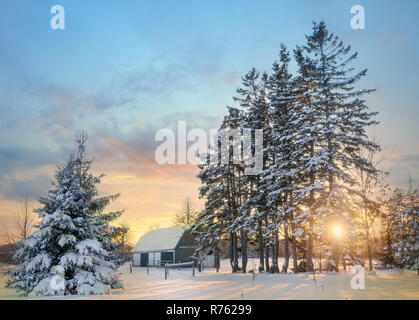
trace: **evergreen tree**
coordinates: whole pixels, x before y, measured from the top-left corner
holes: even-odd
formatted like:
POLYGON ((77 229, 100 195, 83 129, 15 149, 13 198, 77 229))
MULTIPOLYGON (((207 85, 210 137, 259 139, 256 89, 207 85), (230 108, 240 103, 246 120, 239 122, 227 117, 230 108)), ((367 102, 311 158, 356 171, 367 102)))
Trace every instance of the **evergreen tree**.
MULTIPOLYGON (((236 229, 240 229, 242 234, 242 240, 246 240, 248 236, 257 236, 259 244, 259 271, 264 270, 266 257, 264 244, 269 241, 266 236, 266 223, 268 208, 266 198, 266 192, 263 184, 260 175, 250 175, 244 176, 241 171, 243 171, 244 166, 242 163, 240 174, 240 199, 241 201, 240 214, 234 225, 236 229)), ((237 90, 237 94, 233 99, 238 102, 244 113, 240 126, 241 129, 262 130, 263 134, 263 150, 262 169, 266 168, 269 161, 269 139, 271 135, 271 130, 269 120, 269 107, 267 94, 268 84, 268 75, 264 72, 261 77, 259 73, 253 67, 242 79, 242 87, 237 90)), ((261 156, 254 154, 257 152, 253 138, 250 144, 253 156, 261 156)), ((242 241, 242 256, 243 254, 243 248, 247 241, 242 241)), ((242 271, 245 271, 242 265, 242 271)), ((265 270, 268 271, 268 266, 265 270)))
MULTIPOLYGON (((362 152, 373 153, 380 148, 367 137, 366 128, 377 123, 373 118, 377 114, 369 111, 362 97, 373 90, 355 90, 358 81, 366 74, 366 69, 356 74, 350 64, 358 57, 334 35, 327 30, 325 22, 313 24, 313 33, 307 37, 307 45, 294 49, 294 57, 298 66, 298 75, 293 78, 288 69, 291 58, 286 46, 282 44, 278 61, 273 64, 271 76, 265 73, 260 74, 253 68, 242 79, 242 85, 233 99, 239 104, 239 108, 229 108, 220 130, 239 130, 242 134, 246 128, 263 130, 263 163, 261 175, 247 176, 243 174, 243 162, 233 161, 231 150, 237 146, 231 143, 229 147, 229 163, 207 163, 202 165, 200 176, 203 184, 201 195, 207 199, 206 209, 198 216, 197 223, 201 226, 207 225, 209 232, 202 231, 201 239, 226 237, 230 238, 232 272, 238 270, 237 237, 240 232, 242 252, 242 270, 245 271, 247 261, 245 257, 248 237, 257 237, 259 244, 259 271, 279 272, 278 259, 279 235, 283 235, 285 247, 285 262, 281 270, 287 273, 291 246, 294 272, 314 269, 313 259, 317 259, 322 270, 322 259, 326 258, 330 267, 337 271, 341 261, 355 261, 359 253, 354 244, 359 242, 360 237, 359 210, 355 209, 361 202, 369 220, 376 204, 363 193, 357 190, 360 186, 355 172, 361 172, 373 178, 377 172, 373 162, 362 152), (331 226, 337 221, 347 230, 345 237, 337 239, 331 236, 331 226), (298 265, 298 258, 306 259, 298 265), (272 251, 272 268, 269 259, 272 251)), ((367 243, 371 243, 367 231, 367 243)), ((221 146, 218 140, 217 153, 221 146)), ((251 148, 256 149, 252 141, 251 148)))
MULTIPOLYGON (((238 230, 244 228, 241 226, 236 226, 235 222, 240 216, 240 209, 242 200, 241 193, 242 192, 243 168, 241 161, 242 152, 235 152, 235 150, 241 150, 241 141, 240 137, 230 139, 230 134, 240 134, 241 130, 241 125, 243 121, 243 112, 236 108, 228 107, 228 115, 224 117, 224 119, 220 127, 220 135, 223 142, 227 144, 226 148, 228 155, 227 163, 221 164, 225 169, 224 178, 225 176, 226 192, 226 202, 228 214, 228 226, 227 230, 230 235, 230 259, 233 273, 241 270, 238 261, 239 256, 238 243, 238 230), (228 138, 228 141, 223 139, 228 138), (222 137, 226 134, 227 136, 222 137)), ((243 263, 247 264, 247 260, 244 259, 243 263)))
MULTIPOLYGON (((369 111, 362 97, 374 90, 355 90, 355 84, 366 75, 366 69, 356 74, 350 64, 357 58, 357 53, 351 53, 351 46, 345 46, 337 36, 327 30, 325 22, 313 23, 313 33, 307 37, 307 44, 303 47, 311 64, 309 77, 314 87, 313 94, 315 101, 314 107, 321 117, 312 124, 318 128, 315 147, 316 159, 316 165, 321 169, 316 178, 318 183, 322 185, 319 221, 324 221, 349 212, 346 208, 353 207, 351 200, 357 193, 354 187, 357 186, 357 182, 351 173, 351 169, 357 169, 366 172, 375 172, 374 166, 367 158, 360 156, 360 148, 370 151, 378 150, 379 146, 368 139, 365 128, 378 123, 372 118, 377 114, 369 111)), ((340 261, 334 261, 337 270, 340 261)))
MULTIPOLYGON (((274 245, 273 263, 272 272, 279 272, 277 258, 278 236, 278 229, 282 225, 284 229, 285 245, 288 249, 288 228, 291 227, 291 236, 292 250, 294 261, 294 271, 297 272, 296 239, 297 228, 296 221, 295 190, 298 186, 295 174, 295 147, 294 120, 297 115, 294 111, 295 103, 293 89, 293 85, 290 80, 292 76, 288 71, 288 67, 290 60, 290 55, 285 45, 281 43, 280 57, 280 61, 273 64, 272 69, 273 72, 269 80, 270 119, 271 119, 272 131, 269 141, 269 146, 265 149, 272 154, 272 160, 269 166, 263 173, 263 180, 267 193, 268 202, 270 207, 270 222, 267 228, 269 233, 273 233, 274 245)), ((285 262, 282 271, 287 272, 289 259, 288 250, 286 250, 285 262)))
MULTIPOLYGON (((312 59, 304 55, 303 48, 297 46, 293 53, 298 66, 298 76, 293 79, 294 91, 294 96, 295 120, 293 121, 294 127, 295 142, 298 158, 296 162, 299 184, 299 198, 300 206, 305 208, 301 215, 301 224, 306 226, 306 267, 307 271, 313 271, 314 267, 313 261, 314 255, 314 241, 316 237, 318 241, 323 238, 319 235, 314 233, 315 228, 321 231, 321 225, 315 225, 321 221, 317 217, 321 201, 320 194, 323 187, 318 181, 317 177, 321 176, 322 163, 323 159, 320 154, 316 151, 319 128, 317 124, 322 116, 321 112, 315 107, 317 102, 316 95, 318 88, 316 79, 312 76, 316 67, 312 59)), ((316 246, 321 249, 321 244, 316 246)))
POLYGON ((417 269, 419 275, 419 206, 418 193, 417 189, 414 189, 412 185, 412 180, 409 176, 409 187, 406 196, 404 197, 403 206, 396 209, 394 213, 396 216, 396 241, 394 245, 395 249, 395 255, 397 263, 401 266, 411 269, 417 269))
POLYGON ((103 213, 105 207, 119 196, 119 194, 98 198, 97 186, 103 176, 95 176, 89 172, 92 161, 84 158, 85 154, 87 135, 83 134, 77 137, 78 148, 77 152, 69 157, 63 166, 58 167, 55 176, 54 189, 49 191, 48 196, 39 200, 43 207, 36 210, 40 218, 39 229, 26 239, 20 242, 16 257, 23 262, 15 269, 11 271, 12 278, 7 286, 20 290, 24 295, 73 295, 106 294, 110 288, 122 287, 116 275, 117 266, 112 251, 119 245, 112 241, 117 234, 124 231, 109 224, 120 216, 121 212, 103 213))
POLYGON ((211 151, 213 152, 212 159, 209 154, 205 156, 204 161, 199 167, 201 171, 197 176, 201 181, 203 185, 200 189, 200 197, 206 199, 205 206, 205 210, 198 215, 194 225, 193 229, 197 237, 198 246, 195 253, 195 258, 202 259, 208 251, 213 249, 221 238, 227 234, 230 241, 230 260, 233 272, 239 271, 238 258, 238 245, 237 228, 234 227, 234 221, 239 217, 240 199, 240 190, 238 173, 240 169, 233 157, 233 148, 238 147, 234 145, 238 141, 228 140, 227 152, 229 156, 227 163, 223 163, 221 157, 222 149, 223 135, 233 129, 238 129, 242 118, 242 113, 238 109, 228 107, 229 114, 223 120, 211 151))
POLYGON ((390 210, 389 209, 390 203, 391 205, 390 196, 391 189, 386 182, 386 178, 389 174, 381 171, 381 176, 379 180, 379 187, 378 192, 377 201, 379 205, 379 215, 380 231, 379 240, 380 248, 378 254, 380 260, 383 267, 387 268, 395 265, 392 246, 394 236, 393 233, 393 228, 390 210))

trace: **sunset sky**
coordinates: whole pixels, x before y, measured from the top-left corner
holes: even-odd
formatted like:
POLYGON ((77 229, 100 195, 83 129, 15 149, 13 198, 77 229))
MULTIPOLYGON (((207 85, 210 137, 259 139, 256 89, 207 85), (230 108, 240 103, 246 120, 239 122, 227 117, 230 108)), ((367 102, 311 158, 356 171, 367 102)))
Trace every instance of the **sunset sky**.
POLYGON ((170 226, 174 215, 179 211, 183 199, 190 197, 197 207, 202 207, 198 194, 199 181, 195 177, 197 170, 193 165, 157 165, 154 158, 155 147, 160 143, 153 140, 159 128, 176 128, 177 120, 186 120, 188 128, 216 128, 228 105, 234 105, 232 98, 242 75, 252 67, 268 72, 279 51, 280 42, 286 43, 291 50, 298 44, 303 44, 314 20, 324 19, 330 29, 360 54, 354 66, 368 69, 368 76, 360 82, 363 87, 378 89, 367 99, 371 109, 379 112, 380 125, 371 131, 386 153, 385 168, 391 171, 390 181, 394 184, 405 184, 410 170, 416 186, 419 180, 419 109, 418 70, 419 1, 346 1, 326 0, 272 1, 162 1, 99 1, 65 0, 43 1, 1 0, 0 8, 0 229, 10 227, 11 217, 26 194, 32 199, 32 207, 38 207, 37 198, 47 193, 56 165, 63 161, 74 147, 74 135, 84 129, 89 133, 88 154, 95 159, 93 171, 106 174, 100 189, 102 194, 121 192, 121 197, 111 208, 125 209, 124 219, 132 226, 134 241, 152 225, 170 226), (65 9, 65 30, 51 30, 50 25, 50 7, 60 3, 65 9), (350 7, 361 3, 365 8, 366 30, 352 30, 350 7))

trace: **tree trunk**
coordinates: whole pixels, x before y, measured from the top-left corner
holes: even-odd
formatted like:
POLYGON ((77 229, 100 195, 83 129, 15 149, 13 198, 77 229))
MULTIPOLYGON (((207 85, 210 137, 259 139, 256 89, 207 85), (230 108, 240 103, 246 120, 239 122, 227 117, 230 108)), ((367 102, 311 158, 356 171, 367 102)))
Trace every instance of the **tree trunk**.
POLYGON ((232 233, 233 243, 233 272, 237 272, 239 268, 238 265, 238 253, 237 240, 237 236, 236 232, 234 232, 232 233))
POLYGON ((269 272, 270 271, 269 256, 269 246, 268 243, 265 247, 265 271, 269 272))
MULTIPOLYGON (((307 253, 306 257, 307 267, 307 271, 313 271, 314 269, 313 258, 313 227, 314 197, 314 190, 310 190, 310 201, 309 205, 311 210, 311 216, 308 222, 308 234, 307 253)), ((310 157, 313 158, 314 156, 314 142, 310 142, 310 157)), ((316 180, 315 176, 313 172, 311 172, 310 175, 310 185, 311 183, 312 187, 316 180)), ((310 136, 313 137, 314 133, 311 133, 310 136)), ((311 101, 310 103, 310 108, 311 106, 311 101)))
POLYGON ((313 257, 313 221, 312 217, 309 221, 308 239, 307 248, 306 261, 307 267, 307 271, 311 272, 312 271, 314 270, 313 257))
POLYGON ((245 273, 246 273, 246 269, 248 260, 247 249, 247 231, 242 228, 241 231, 241 242, 242 260, 242 272, 245 273))
POLYGON ((277 273, 279 272, 278 263, 279 247, 278 232, 276 229, 274 232, 274 245, 272 255, 272 273, 277 273))
POLYGON ((369 271, 373 270, 372 257, 371 243, 369 231, 368 215, 368 211, 366 205, 366 203, 364 203, 364 210, 365 228, 365 233, 367 245, 368 258, 369 266, 369 271))
POLYGON ((333 249, 332 247, 332 257, 335 267, 335 271, 338 272, 339 272, 339 265, 340 259, 338 251, 336 247, 333 249), (334 250, 334 254, 333 252, 334 250))
POLYGON ((259 250, 259 261, 260 259, 259 268, 259 272, 263 271, 264 269, 264 243, 263 238, 262 221, 260 220, 258 220, 258 232, 259 250))
POLYGON ((232 272, 236 272, 234 270, 234 250, 233 245, 234 241, 233 237, 233 233, 231 231, 230 236, 230 262, 232 270, 232 272))
POLYGON ((214 252, 214 256, 216 272, 219 272, 220 264, 220 257, 218 245, 216 247, 215 245, 214 252))
POLYGON ((289 244, 288 227, 287 222, 285 222, 284 225, 284 263, 282 268, 282 272, 285 273, 287 273, 288 268, 289 264, 289 244))
MULTIPOLYGON (((309 205, 311 210, 311 216, 309 219, 308 235, 307 252, 306 257, 307 271, 309 271, 310 272, 314 270, 313 257, 313 233, 314 225, 313 227, 314 197, 314 190, 310 190, 310 201, 309 205)), ((310 148, 310 156, 314 158, 314 144, 312 141, 310 148)), ((310 173, 310 182, 312 186, 315 182, 315 178, 314 173, 310 173)), ((313 136, 313 134, 310 135, 313 136)))
MULTIPOLYGON (((269 252, 270 250, 269 245, 266 241, 265 246, 265 271, 269 272, 270 271, 269 256, 270 255, 269 252)), ((266 217, 265 220, 265 225, 268 226, 268 221, 266 217)))
POLYGON ((294 216, 294 215, 292 212, 291 219, 291 226, 292 238, 291 236, 292 244, 292 248, 293 266, 293 272, 296 273, 298 272, 298 266, 297 253, 297 249, 295 233, 294 216))
POLYGON ((292 237, 292 248, 293 266, 293 272, 296 273, 298 272, 298 267, 297 252, 296 239, 294 235, 292 237))
MULTIPOLYGON (((232 272, 235 273, 238 269, 238 258, 237 237, 236 232, 230 232, 230 263, 232 268, 232 272)), ((233 190, 234 182, 233 178, 229 173, 228 178, 228 207, 231 217, 232 220, 236 219, 235 218, 235 209, 234 198, 235 196, 233 190)))

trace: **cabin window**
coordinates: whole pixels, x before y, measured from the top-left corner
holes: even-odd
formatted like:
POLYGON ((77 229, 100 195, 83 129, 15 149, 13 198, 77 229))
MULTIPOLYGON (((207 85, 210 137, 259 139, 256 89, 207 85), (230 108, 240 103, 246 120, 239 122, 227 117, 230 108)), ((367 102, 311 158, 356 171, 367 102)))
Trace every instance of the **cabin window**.
POLYGON ((173 263, 173 252, 161 252, 161 263, 164 264, 169 263, 173 263))

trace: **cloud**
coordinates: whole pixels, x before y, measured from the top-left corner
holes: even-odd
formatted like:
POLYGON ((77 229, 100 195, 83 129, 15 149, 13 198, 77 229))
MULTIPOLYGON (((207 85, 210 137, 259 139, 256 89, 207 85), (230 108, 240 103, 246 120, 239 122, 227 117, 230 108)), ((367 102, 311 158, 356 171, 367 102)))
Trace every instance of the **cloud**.
POLYGON ((240 74, 239 74, 236 72, 229 72, 221 76, 221 80, 226 84, 236 84, 240 78, 240 74))
POLYGON ((150 62, 109 73, 109 78, 90 85, 78 85, 77 79, 73 82, 62 82, 29 72, 15 75, 12 81, 0 85, 2 118, 0 122, 0 208, 7 208, 11 202, 16 201, 27 195, 33 199, 46 194, 49 189, 56 165, 62 162, 75 147, 74 135, 83 128, 89 133, 88 154, 95 159, 92 169, 97 174, 104 172, 106 176, 98 189, 104 194, 121 192, 123 196, 110 208, 126 209, 124 217, 131 221, 136 232, 143 232, 151 223, 162 216, 169 226, 173 215, 177 212, 183 198, 188 197, 197 198, 199 181, 196 177, 197 167, 193 165, 158 165, 154 158, 155 149, 161 143, 154 140, 155 133, 162 128, 171 128, 177 133, 177 120, 186 120, 188 129, 199 128, 206 130, 218 127, 221 117, 212 110, 202 109, 213 102, 202 99, 202 93, 212 95, 212 83, 217 83, 217 89, 225 89, 240 78, 234 70, 226 70, 222 67, 223 49, 199 39, 188 47, 172 56, 155 59, 150 62))
POLYGON ((0 187, 1 195, 4 198, 10 200, 20 200, 26 197, 26 196, 30 199, 37 199, 41 196, 45 196, 47 192, 51 187, 51 177, 46 174, 38 174, 33 177, 19 179, 12 176, 6 178, 0 187))
POLYGON ((40 166, 49 165, 57 163, 61 156, 61 154, 57 152, 53 152, 49 150, 41 150, 37 149, 18 146, 0 146, 0 179, 4 177, 5 175, 15 171, 21 171, 32 168, 40 166))
POLYGON ((400 147, 387 147, 382 150, 383 157, 383 161, 382 165, 385 170, 389 171, 390 175, 389 179, 391 184, 400 185, 406 186, 408 182, 409 174, 412 176, 413 183, 415 186, 419 186, 419 153, 402 153, 399 151, 400 147))
POLYGON ((119 96, 126 97, 129 101, 134 95, 137 102, 141 98, 150 98, 157 95, 160 97, 164 97, 180 89, 187 89, 192 86, 193 82, 191 80, 186 66, 179 64, 169 64, 171 65, 161 67, 152 65, 150 65, 143 69, 135 69, 116 73, 113 77, 109 85, 111 89, 118 93, 119 96))
POLYGON ((0 146, 0 196, 4 199, 13 199, 11 200, 21 199, 26 196, 32 199, 38 198, 38 197, 47 193, 53 172, 53 168, 64 159, 64 155, 59 151, 44 150, 19 146, 0 146))
POLYGON ((406 154, 402 156, 400 160, 400 164, 404 164, 408 166, 411 166, 417 168, 419 167, 419 154, 415 154, 411 153, 412 154, 406 154))
MULTIPOLYGON (((217 116, 203 116, 196 112, 177 112, 165 116, 159 117, 155 123, 149 123, 146 118, 140 126, 136 125, 127 130, 115 130, 110 132, 104 127, 97 127, 93 137, 92 152, 103 170, 109 168, 114 171, 124 172, 136 175, 138 177, 163 177, 174 179, 182 179, 183 174, 187 175, 183 179, 188 179, 196 174, 196 166, 184 165, 179 166, 173 165, 162 166, 157 164, 155 160, 155 149, 162 143, 155 140, 155 134, 159 129, 166 128, 171 128, 177 137, 177 127, 179 119, 187 122, 187 130, 195 128, 201 128, 209 134, 209 129, 217 127, 219 119, 217 116)), ((187 146, 193 143, 191 141, 187 146)))
MULTIPOLYGON (((122 125, 116 120, 113 126, 106 122, 95 122, 88 130, 89 137, 88 146, 88 154, 95 159, 94 168, 97 173, 106 173, 120 175, 132 175, 144 179, 169 179, 176 181, 194 180, 197 172, 196 166, 192 165, 158 165, 155 160, 155 151, 160 142, 154 140, 155 134, 160 128, 171 128, 177 135, 177 120, 187 120, 187 129, 200 128, 206 130, 218 126, 219 116, 203 116, 198 112, 176 112, 158 118, 154 123, 144 118, 140 126, 134 118, 131 125, 122 125)), ((64 146, 55 150, 41 146, 37 147, 11 146, 1 146, 0 151, 0 176, 2 183, 0 190, 3 198, 17 199, 27 194, 32 198, 36 198, 46 193, 56 165, 62 162, 75 147, 74 134, 78 132, 74 130, 58 135, 52 134, 52 138, 58 146, 64 146)))

